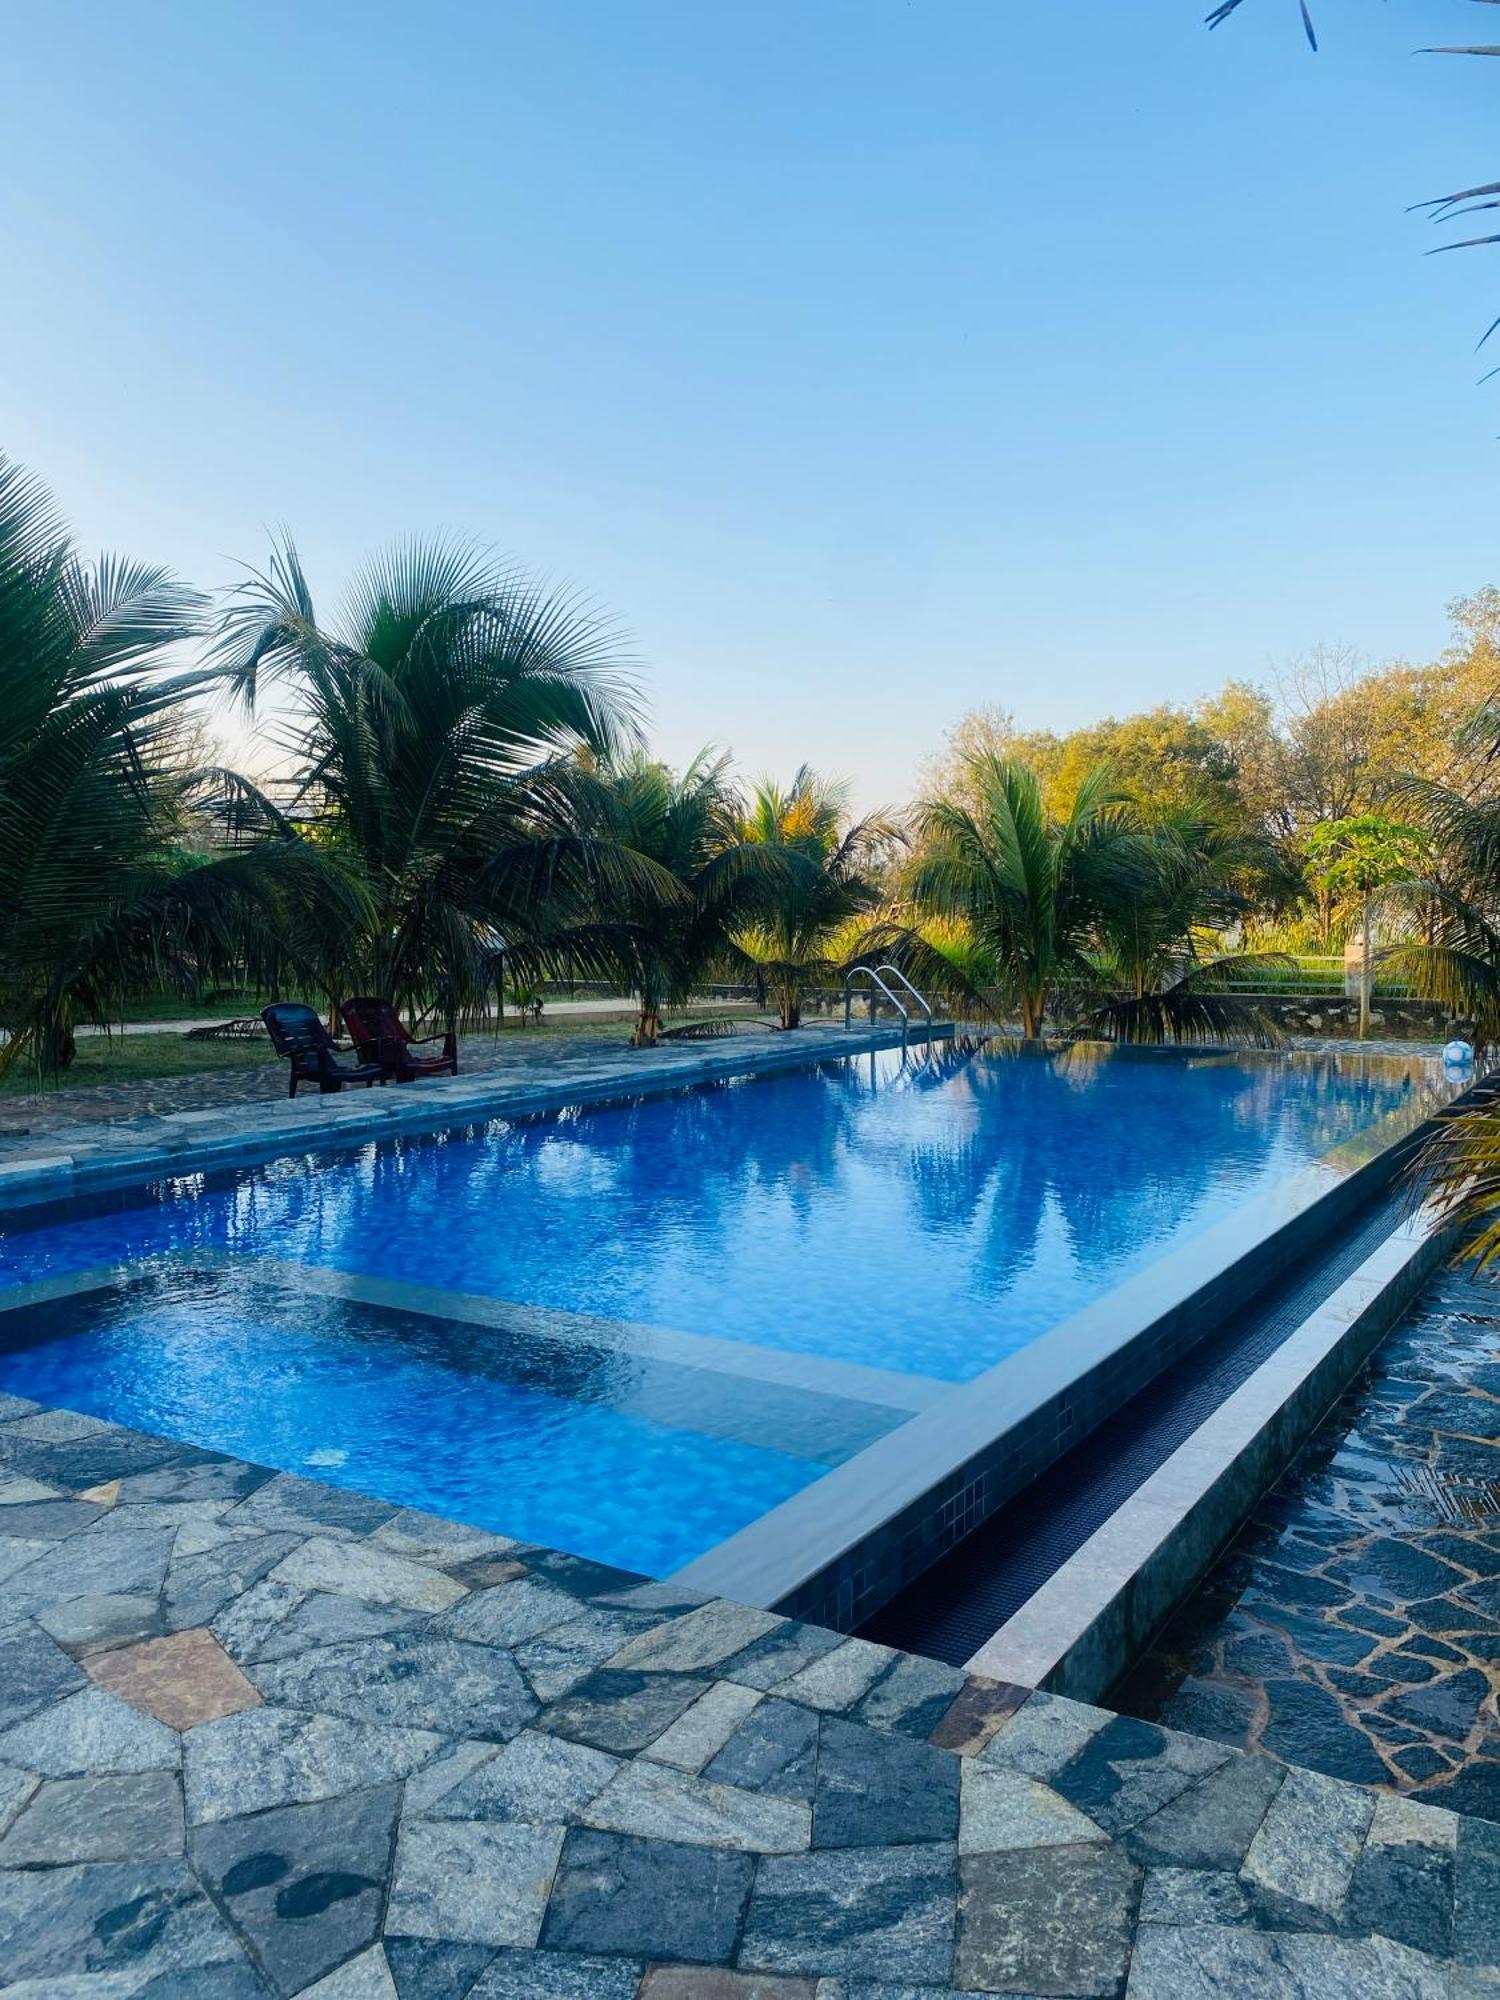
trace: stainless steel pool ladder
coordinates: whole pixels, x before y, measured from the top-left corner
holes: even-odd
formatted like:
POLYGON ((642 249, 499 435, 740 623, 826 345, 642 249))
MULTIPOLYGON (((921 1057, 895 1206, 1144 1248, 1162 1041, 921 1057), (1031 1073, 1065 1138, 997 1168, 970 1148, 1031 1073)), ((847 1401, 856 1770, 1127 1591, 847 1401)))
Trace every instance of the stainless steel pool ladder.
POLYGON ((901 970, 893 964, 887 963, 877 967, 858 965, 847 972, 844 980, 845 1030, 852 1025, 853 981, 862 974, 871 981, 870 1002, 870 1016, 872 1023, 876 1017, 877 991, 889 1001, 902 1017, 902 1051, 906 1053, 910 1023, 910 1011, 886 980, 892 979, 912 997, 927 1019, 929 1045, 934 1018, 932 1007, 901 970))

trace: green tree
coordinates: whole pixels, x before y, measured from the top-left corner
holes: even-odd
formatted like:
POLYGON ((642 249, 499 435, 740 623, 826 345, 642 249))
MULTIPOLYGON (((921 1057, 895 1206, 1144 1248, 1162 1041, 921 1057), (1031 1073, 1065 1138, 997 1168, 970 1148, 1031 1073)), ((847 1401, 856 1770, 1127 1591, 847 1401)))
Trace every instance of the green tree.
POLYGON ((321 936, 357 917, 359 894, 298 842, 277 838, 250 852, 203 850, 202 777, 192 769, 194 703, 211 681, 205 671, 168 671, 169 650, 198 632, 203 604, 164 570, 110 556, 83 561, 40 484, 0 455, 0 920, 0 1064, 29 1059, 44 1075, 68 1066, 78 1022, 107 1025, 121 1001, 145 985, 195 991, 206 980, 247 976, 269 987, 306 970, 321 936))
POLYGON ((664 1007, 685 1005, 716 968, 743 970, 747 960, 736 941, 737 929, 753 918, 761 902, 782 885, 784 872, 775 847, 743 837, 744 806, 729 777, 729 759, 700 753, 681 775, 640 753, 601 775, 609 834, 619 846, 648 860, 658 872, 653 878, 629 879, 609 910, 621 927, 632 983, 640 1002, 633 1040, 638 1047, 656 1044, 664 1007))
MULTIPOLYGON (((612 837, 591 759, 622 755, 636 741, 635 692, 613 636, 577 601, 547 592, 467 543, 413 541, 377 557, 357 576, 340 617, 321 619, 294 547, 288 542, 236 592, 222 625, 217 657, 252 710, 271 687, 290 692, 296 709, 284 743, 296 766, 298 811, 311 816, 315 836, 365 890, 370 916, 341 940, 322 968, 326 989, 374 991, 411 1010, 437 1006, 449 1024, 493 987, 499 955, 522 980, 571 964, 616 974, 623 954, 619 926, 600 916, 601 907, 647 894, 675 895, 672 878, 612 837)), ((291 825, 262 799, 268 824, 291 825)))
POLYGON ((736 932, 734 942, 773 996, 783 1030, 799 1027, 805 989, 816 981, 843 973, 845 960, 833 950, 854 919, 872 911, 881 897, 877 866, 896 835, 889 821, 879 813, 849 824, 847 787, 822 778, 803 765, 786 791, 769 780, 755 789, 740 834, 746 845, 761 848, 777 867, 778 879, 761 891, 755 917, 736 932))
POLYGON ((1335 897, 1358 908, 1362 945, 1359 1018, 1359 1037, 1368 1036, 1372 983, 1374 906, 1379 892, 1411 880, 1420 865, 1423 838, 1415 828, 1380 814, 1368 813, 1325 823, 1313 828, 1307 843, 1312 878, 1335 897))
POLYGON ((1049 1010, 1061 989, 1088 990, 1098 986, 1097 951, 1102 925, 1139 895, 1150 879, 1150 859, 1133 814, 1106 767, 1085 775, 1064 815, 1049 813, 1037 773, 1015 759, 981 754, 966 773, 965 796, 974 803, 940 797, 921 802, 916 813, 918 852, 909 876, 909 894, 918 911, 961 924, 966 935, 992 962, 1007 999, 1019 1012, 1024 1039, 1040 1039, 1049 1010))

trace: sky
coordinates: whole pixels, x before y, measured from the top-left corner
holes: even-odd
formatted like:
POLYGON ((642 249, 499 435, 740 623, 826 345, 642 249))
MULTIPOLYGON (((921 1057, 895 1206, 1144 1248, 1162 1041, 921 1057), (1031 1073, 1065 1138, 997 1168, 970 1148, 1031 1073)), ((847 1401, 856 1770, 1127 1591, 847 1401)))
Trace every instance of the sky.
POLYGON ((228 585, 282 524, 294 534, 324 612, 366 554, 401 535, 463 533, 588 596, 621 627, 649 700, 652 743, 679 763, 705 742, 732 748, 750 778, 813 764, 850 780, 860 804, 901 803, 961 712, 988 703, 1057 730, 1257 677, 1323 640, 1383 658, 1431 658, 1446 641, 1445 603, 1499 577, 1500 380, 1478 389, 1474 343, 1497 309, 1491 251, 1423 258, 1435 235, 1406 205, 1496 174, 1494 65, 1412 54, 1417 44, 1475 38, 1464 0, 1314 0, 1323 52, 1307 51, 1292 0, 1248 0, 1228 27, 1206 32, 1204 0, 371 0, 47 0, 0 0, 6 171, 0 194, 0 447, 44 476, 83 543, 164 561, 206 588, 228 585))

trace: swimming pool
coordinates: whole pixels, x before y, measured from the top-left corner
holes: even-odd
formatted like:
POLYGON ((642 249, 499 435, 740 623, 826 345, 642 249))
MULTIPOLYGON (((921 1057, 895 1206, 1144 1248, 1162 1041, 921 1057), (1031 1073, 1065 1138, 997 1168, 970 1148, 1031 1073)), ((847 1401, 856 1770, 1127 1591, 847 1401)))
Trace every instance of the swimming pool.
POLYGON ((0 1217, 0 1390, 83 1411, 659 1575, 690 1561, 1239 1208, 1411 1104, 1428 1074, 1421 1064, 1371 1059, 1141 1056, 1081 1050, 1056 1058, 957 1047, 916 1065, 892 1052, 401 1139, 0 1217))

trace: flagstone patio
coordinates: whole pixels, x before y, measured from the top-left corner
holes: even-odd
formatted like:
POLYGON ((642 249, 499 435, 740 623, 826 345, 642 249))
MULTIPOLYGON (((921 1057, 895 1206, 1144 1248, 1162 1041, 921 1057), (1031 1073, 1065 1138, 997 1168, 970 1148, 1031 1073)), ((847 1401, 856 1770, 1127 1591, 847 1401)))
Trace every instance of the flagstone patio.
POLYGON ((1500 1992, 1500 1827, 736 1606, 285 1474, 10 1398, 0 1406, 0 1976, 18 2000, 228 2000, 313 1994, 324 2000, 906 2000, 952 1993, 1182 2000, 1209 1994, 1462 2000, 1500 1992))

